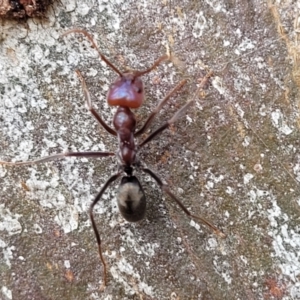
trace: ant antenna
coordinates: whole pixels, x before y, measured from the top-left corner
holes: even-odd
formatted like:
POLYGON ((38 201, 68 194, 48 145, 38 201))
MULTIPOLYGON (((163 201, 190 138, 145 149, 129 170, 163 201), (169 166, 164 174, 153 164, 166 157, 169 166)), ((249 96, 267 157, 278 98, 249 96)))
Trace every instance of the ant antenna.
POLYGON ((71 33, 79 33, 85 35, 90 42, 91 42, 93 46, 96 50, 101 59, 110 67, 118 74, 122 77, 123 77, 123 75, 121 71, 119 71, 117 67, 116 67, 102 54, 94 41, 92 36, 86 31, 82 29, 80 29, 76 28, 78 29, 73 29, 66 31, 63 35, 62 33, 62 37, 67 35, 71 33))
POLYGON ((165 55, 161 57, 156 60, 151 67, 143 71, 135 71, 134 74, 136 77, 139 77, 150 72, 158 66, 161 62, 169 59, 169 56, 167 55, 165 55))

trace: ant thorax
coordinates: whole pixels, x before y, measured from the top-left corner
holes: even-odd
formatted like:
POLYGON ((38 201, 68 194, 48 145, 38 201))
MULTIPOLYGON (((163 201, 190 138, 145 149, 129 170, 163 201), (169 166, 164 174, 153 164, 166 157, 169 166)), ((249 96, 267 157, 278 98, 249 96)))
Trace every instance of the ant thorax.
POLYGON ((128 166, 132 164, 135 160, 137 150, 134 139, 134 134, 136 126, 136 120, 134 115, 128 107, 119 107, 114 117, 113 122, 114 126, 116 130, 119 142, 119 146, 118 155, 120 159, 122 164, 124 164, 128 166))
POLYGON ((125 170, 123 171, 126 172, 126 168, 129 166, 136 165, 137 161, 138 163, 137 157, 137 153, 136 149, 129 149, 126 144, 123 146, 121 145, 120 138, 119 139, 119 148, 116 153, 116 156, 118 161, 118 165, 125 170), (128 158, 130 162, 130 164, 128 164, 128 163, 128 158))

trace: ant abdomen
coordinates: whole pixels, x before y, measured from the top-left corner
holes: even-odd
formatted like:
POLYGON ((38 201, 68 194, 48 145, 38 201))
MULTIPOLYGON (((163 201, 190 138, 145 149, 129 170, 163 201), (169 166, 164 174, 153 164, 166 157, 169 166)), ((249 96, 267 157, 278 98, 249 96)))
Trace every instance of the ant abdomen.
POLYGON ((134 176, 124 176, 121 181, 120 186, 118 192, 117 199, 118 205, 120 212, 125 219, 130 222, 136 222, 141 220, 145 217, 146 209, 146 200, 144 192, 142 187, 138 179, 134 176))

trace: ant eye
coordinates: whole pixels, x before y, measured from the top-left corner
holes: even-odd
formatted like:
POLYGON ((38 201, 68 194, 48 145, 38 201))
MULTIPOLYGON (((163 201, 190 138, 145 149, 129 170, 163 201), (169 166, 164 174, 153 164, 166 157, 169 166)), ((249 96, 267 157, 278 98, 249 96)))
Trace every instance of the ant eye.
POLYGON ((143 91, 143 87, 135 85, 134 87, 134 91, 139 94, 141 94, 143 91))

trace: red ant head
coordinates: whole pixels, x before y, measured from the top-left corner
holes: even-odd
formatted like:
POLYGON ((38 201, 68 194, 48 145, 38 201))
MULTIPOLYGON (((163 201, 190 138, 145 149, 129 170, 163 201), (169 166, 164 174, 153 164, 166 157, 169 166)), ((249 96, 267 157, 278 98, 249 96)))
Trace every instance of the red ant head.
POLYGON ((108 104, 112 106, 121 106, 131 108, 138 108, 142 105, 144 98, 144 94, 143 83, 141 79, 136 74, 130 73, 124 73, 123 76, 119 77, 110 87, 108 92, 107 99, 108 104))
POLYGON ((86 36, 98 53, 101 59, 113 70, 121 76, 110 86, 107 97, 108 104, 112 106, 121 106, 131 108, 139 108, 142 104, 144 99, 144 95, 143 84, 139 77, 152 71, 156 67, 163 61, 169 59, 169 55, 165 55, 156 60, 151 67, 143 71, 136 71, 124 73, 120 72, 99 50, 91 35, 87 31, 80 29, 73 29, 65 32, 62 36, 72 33, 80 33, 86 36))

